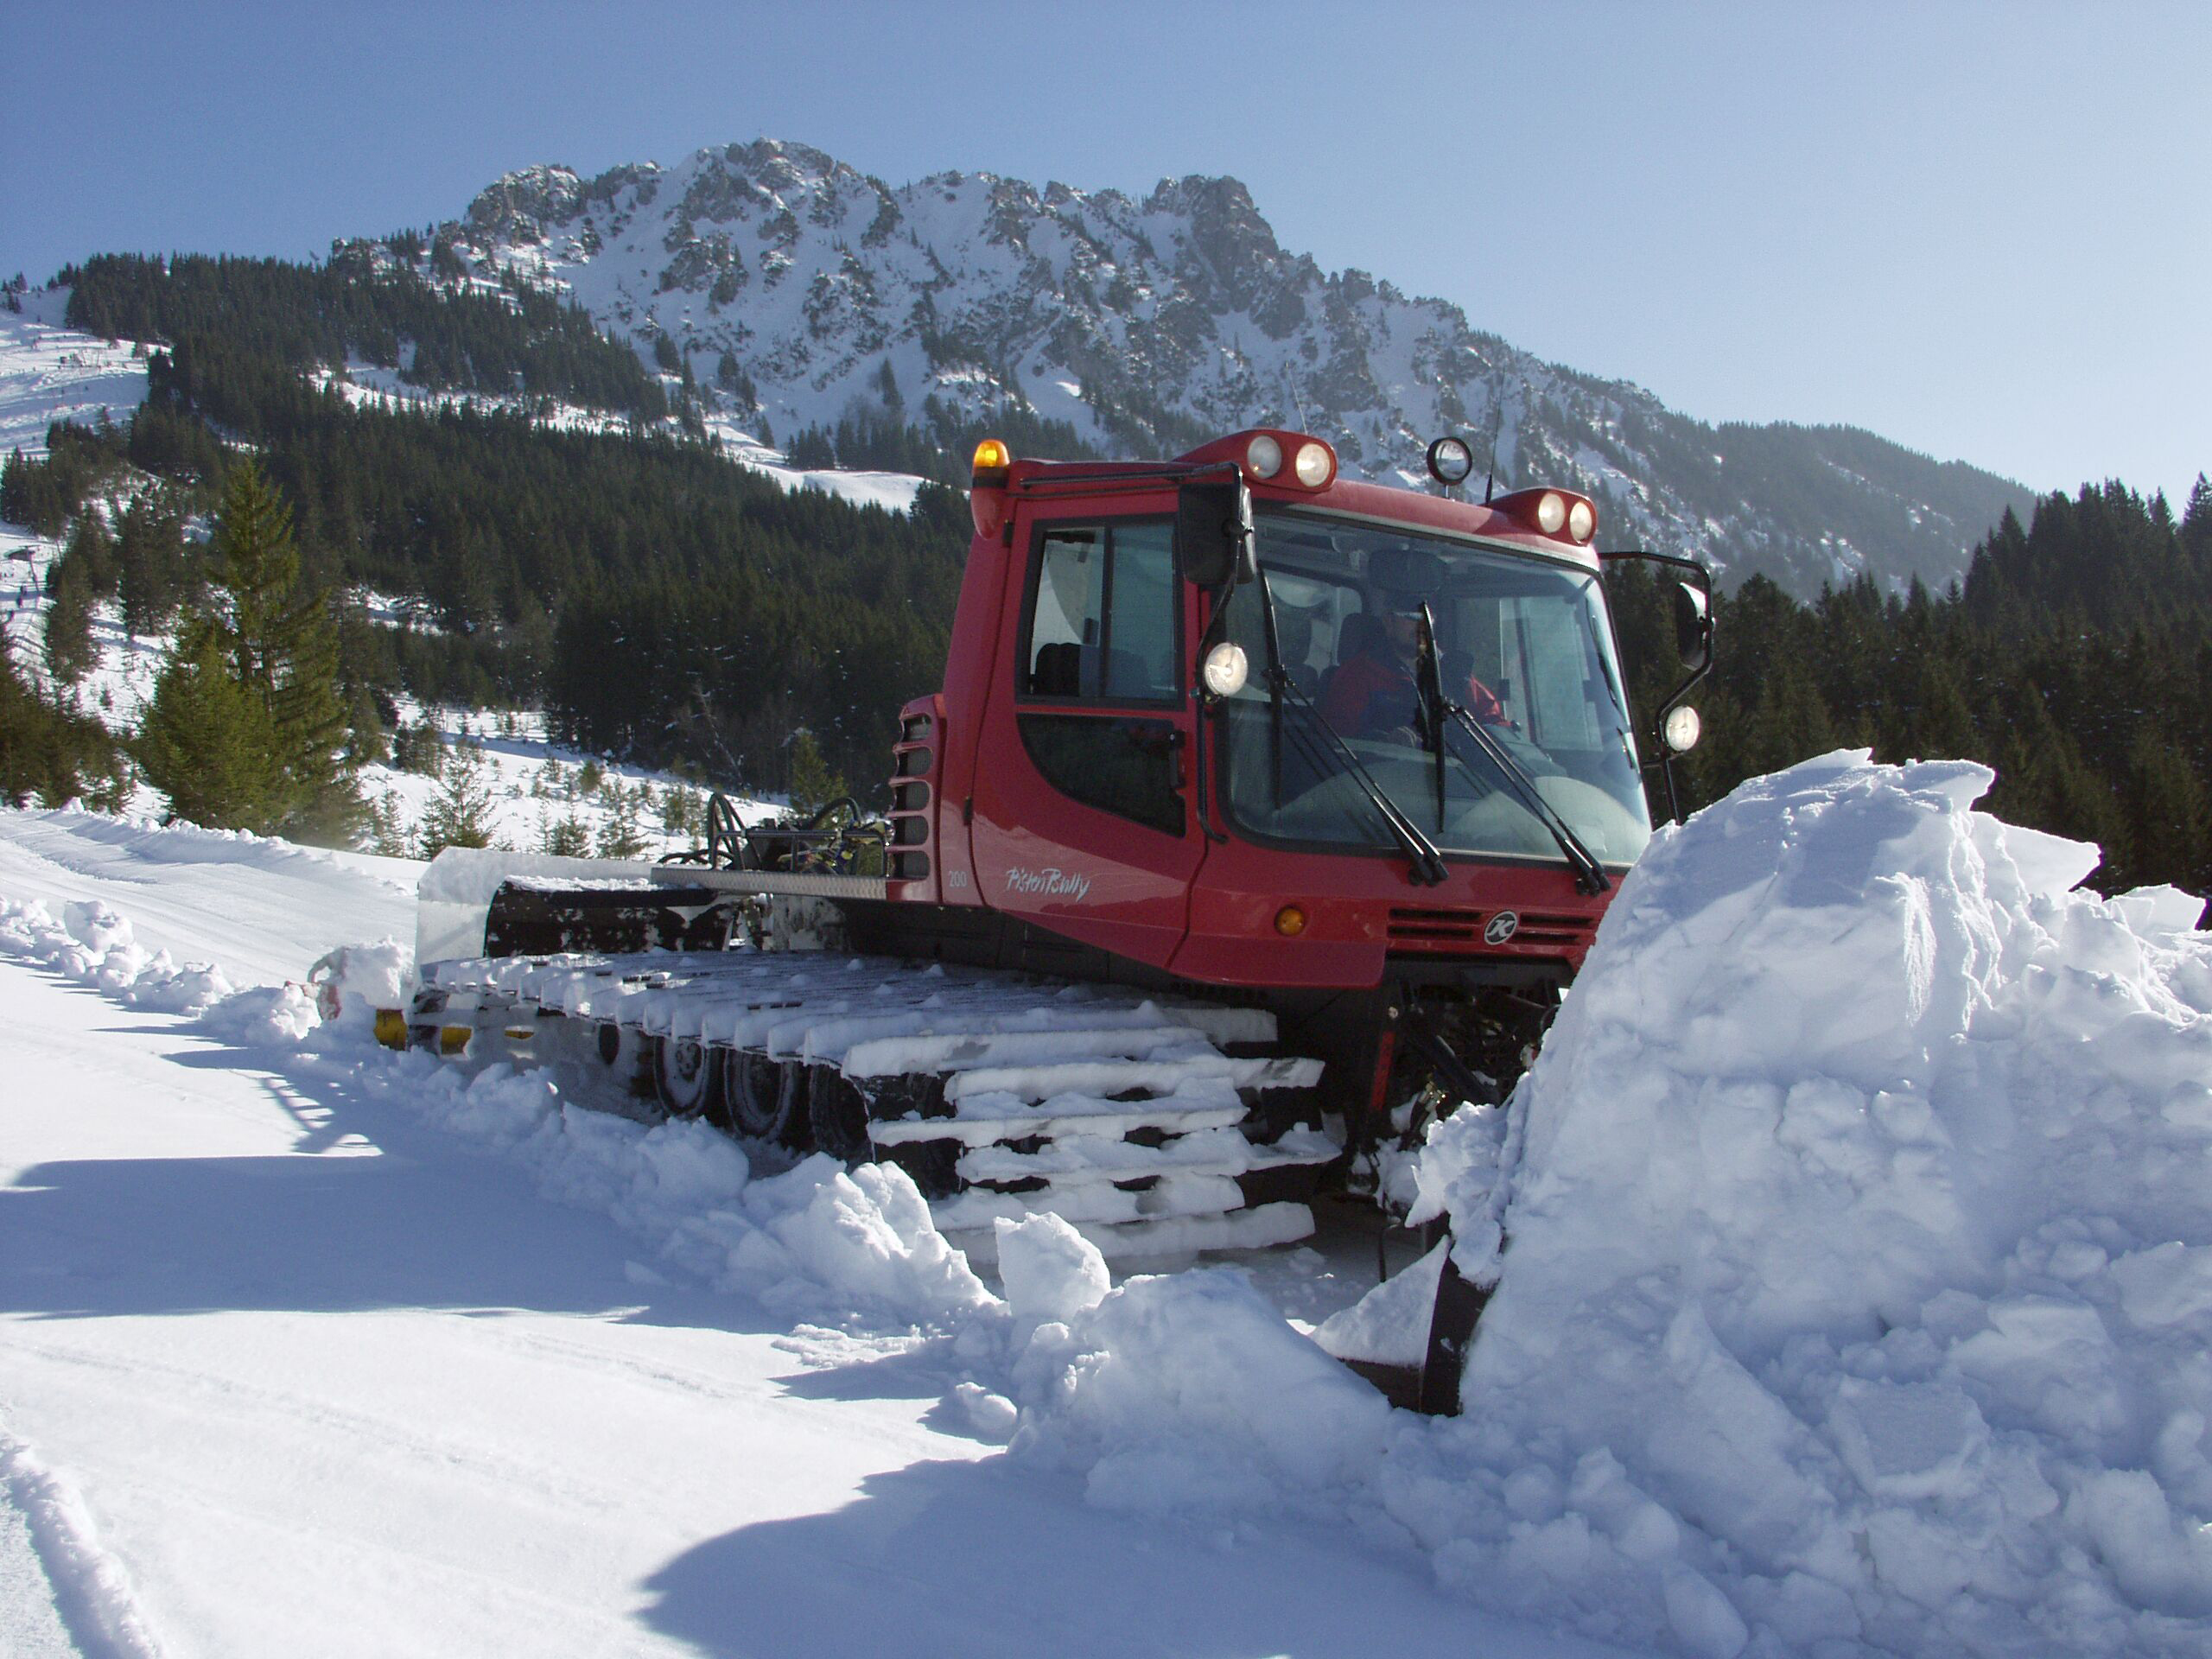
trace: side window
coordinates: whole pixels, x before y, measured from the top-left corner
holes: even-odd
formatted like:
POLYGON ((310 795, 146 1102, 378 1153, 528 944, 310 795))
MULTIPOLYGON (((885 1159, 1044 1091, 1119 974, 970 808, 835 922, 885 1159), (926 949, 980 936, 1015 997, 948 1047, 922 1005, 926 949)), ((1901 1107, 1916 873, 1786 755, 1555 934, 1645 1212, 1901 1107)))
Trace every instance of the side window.
POLYGON ((1016 721, 1031 759, 1047 784, 1072 799, 1169 835, 1182 836, 1186 825, 1181 734, 1169 718, 1135 715, 1110 705, 1175 702, 1180 691, 1179 600, 1169 524, 1145 522, 1051 529, 1039 544, 1020 690, 1025 697, 1101 706, 1098 709, 1019 710, 1016 721))
POLYGON ((1178 694, 1176 589, 1169 524, 1147 523, 1130 525, 1055 529, 1046 532, 1041 545, 1029 625, 1028 654, 1022 690, 1032 696, 1120 702, 1169 702, 1178 694))
POLYGON ((1171 528, 1163 523, 1118 528, 1112 534, 1103 694, 1109 699, 1163 701, 1173 698, 1177 693, 1175 591, 1171 528))

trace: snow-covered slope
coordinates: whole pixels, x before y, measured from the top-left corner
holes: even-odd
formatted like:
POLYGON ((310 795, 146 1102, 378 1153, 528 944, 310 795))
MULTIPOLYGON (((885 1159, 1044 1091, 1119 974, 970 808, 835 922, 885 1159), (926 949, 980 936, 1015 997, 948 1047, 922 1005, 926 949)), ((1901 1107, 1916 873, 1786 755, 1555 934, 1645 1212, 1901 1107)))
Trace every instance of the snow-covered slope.
POLYGON ((989 414, 1007 393, 1112 453, 1156 453, 1191 437, 1265 423, 1311 430, 1331 440, 1354 474, 1414 477, 1428 440, 1449 429, 1494 440, 1502 479, 1580 486, 1599 499, 1609 538, 1701 555, 1735 577, 1762 569, 1802 594, 1864 571, 1897 584, 1916 572, 1941 587, 2007 503, 2025 512, 2025 492, 1967 467, 1939 465, 1861 433, 1783 427, 1712 429, 1668 410, 1646 391, 1543 362, 1473 327, 1457 305, 1411 296, 1359 270, 1330 273, 1280 246, 1243 185, 1227 177, 1168 179, 1144 200, 977 174, 944 173, 894 188, 806 146, 766 141, 701 150, 674 165, 632 164, 588 180, 564 168, 540 165, 501 178, 441 234, 457 255, 568 292, 650 359, 664 339, 684 354, 697 381, 741 412, 766 411, 780 434, 864 413, 914 417, 931 397, 963 414, 989 414))
POLYGON ((0 455, 18 449, 32 459, 46 454, 48 427, 58 420, 96 426, 104 416, 121 423, 146 398, 147 379, 143 347, 132 342, 108 342, 66 327, 67 289, 40 288, 17 298, 20 309, 0 309, 0 455))

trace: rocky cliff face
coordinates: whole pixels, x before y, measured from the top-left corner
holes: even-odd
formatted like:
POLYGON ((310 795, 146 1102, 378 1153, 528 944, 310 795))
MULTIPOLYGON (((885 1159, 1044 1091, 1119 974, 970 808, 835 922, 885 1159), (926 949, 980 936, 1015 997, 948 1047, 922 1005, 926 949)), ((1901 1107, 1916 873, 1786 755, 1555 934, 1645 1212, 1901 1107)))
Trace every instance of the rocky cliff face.
POLYGON ((562 167, 536 167, 499 180, 440 236, 461 258, 564 289, 651 359, 673 345, 705 394, 742 421, 766 416, 779 434, 869 413, 917 417, 929 399, 957 414, 988 415, 1010 397, 1109 454, 1173 454, 1220 431, 1272 423, 1324 435, 1352 474, 1417 479, 1428 439, 1457 430, 1494 454, 1501 488, 1556 482, 1598 499, 1604 545, 1640 544, 1707 557, 1734 579, 1763 571, 1802 594, 1866 572, 1887 584, 1948 582, 2005 505, 2025 512, 2027 492, 1971 467, 1938 463, 1850 428, 1709 426, 1669 410, 1641 389, 1545 363, 1473 327, 1455 304, 1410 296, 1358 269, 1330 273, 1281 246, 1242 184, 1228 177, 1166 180, 1145 199, 974 174, 944 173, 895 188, 805 146, 766 141, 700 151, 676 166, 628 165, 587 180, 562 167))

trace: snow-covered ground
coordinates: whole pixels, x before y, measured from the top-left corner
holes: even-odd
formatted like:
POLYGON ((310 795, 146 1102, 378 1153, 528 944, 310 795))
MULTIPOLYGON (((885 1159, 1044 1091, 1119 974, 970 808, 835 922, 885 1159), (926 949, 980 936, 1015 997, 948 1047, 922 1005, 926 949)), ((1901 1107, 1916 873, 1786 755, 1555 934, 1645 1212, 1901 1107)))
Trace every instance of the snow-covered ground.
MULTIPOLYGON (((0 815, 0 964, 13 1085, 1 1096, 0 1637, 24 1652, 1592 1652, 1591 1640, 1693 1656, 2204 1654, 2212 1634, 2212 947, 2194 899, 2162 889, 2107 901, 2073 890, 2095 854, 1972 811, 1989 774, 1961 762, 1881 768, 1842 753, 1753 783, 1656 844, 1624 887, 1541 1059, 1508 1108, 1455 1114, 1420 1161, 1422 1192, 1451 1213, 1462 1269, 1494 1285, 1455 1421, 1395 1413, 1285 1317, 1279 1277, 1210 1266, 1113 1282, 1094 1250, 1052 1217, 1001 1229, 996 1281, 971 1273, 895 1167, 768 1166, 702 1127, 581 1109, 544 1071, 461 1071, 368 1042, 365 1005, 394 996, 398 953, 365 948, 340 964, 346 1013, 325 1026, 293 979, 326 944, 407 930, 406 866, 63 813, 0 815)), ((1322 1331, 1390 1332, 1385 1295, 1322 1331)))

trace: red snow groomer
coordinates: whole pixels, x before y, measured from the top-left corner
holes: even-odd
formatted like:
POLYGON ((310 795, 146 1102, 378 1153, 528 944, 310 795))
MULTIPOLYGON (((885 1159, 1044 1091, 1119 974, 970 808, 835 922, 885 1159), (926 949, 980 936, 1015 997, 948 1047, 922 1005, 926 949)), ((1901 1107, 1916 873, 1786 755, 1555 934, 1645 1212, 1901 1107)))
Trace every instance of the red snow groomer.
POLYGON ((1500 1097, 1524 1067, 1651 825, 1643 777, 1697 734, 1682 696, 1710 662, 1709 574, 1669 555, 1596 552, 1593 503, 1567 491, 1528 488, 1480 504, 1451 498, 1473 465, 1465 444, 1442 439, 1428 456, 1443 495, 1342 479, 1330 446, 1294 431, 1245 430, 1164 463, 1020 460, 991 440, 974 457, 972 541, 941 691, 903 709, 886 815, 841 802, 811 820, 746 829, 718 798, 706 849, 652 868, 448 854, 425 876, 416 1038, 457 1049, 498 1031, 505 1053, 596 1057, 656 1092, 668 1111, 702 1114, 752 1140, 905 1166, 956 1240, 988 1254, 995 1217, 1053 1210, 1119 1257, 1287 1243, 1313 1230, 1310 1200, 1325 1184, 1387 1198, 1431 1111, 1500 1097), (1672 568, 1684 680, 1643 728, 1656 762, 1642 763, 1599 572, 1630 557, 1672 568))

